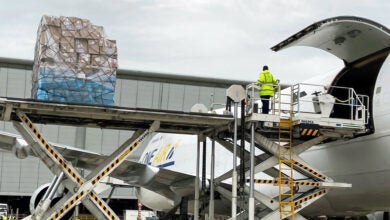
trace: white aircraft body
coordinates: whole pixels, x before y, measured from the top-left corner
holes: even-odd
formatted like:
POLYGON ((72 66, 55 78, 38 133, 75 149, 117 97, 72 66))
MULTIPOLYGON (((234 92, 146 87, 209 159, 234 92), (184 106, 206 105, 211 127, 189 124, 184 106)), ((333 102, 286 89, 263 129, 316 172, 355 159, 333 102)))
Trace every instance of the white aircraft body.
POLYGON ((360 94, 367 94, 370 98, 370 111, 369 134, 349 140, 326 143, 312 148, 301 155, 307 162, 317 168, 337 182, 343 182, 352 183, 352 188, 332 191, 313 205, 306 208, 303 213, 309 215, 320 215, 337 216, 360 215, 375 211, 390 211, 390 205, 390 170, 388 157, 390 153, 389 143, 390 139, 390 89, 387 85, 390 81, 390 59, 388 55, 390 50, 390 32, 386 27, 364 19, 345 17, 340 17, 317 23, 296 34, 273 48, 275 50, 294 45, 310 46, 319 48, 329 52, 342 59, 346 65, 331 81, 329 85, 352 87, 360 94), (310 27, 315 29, 309 31, 310 27))
MULTIPOLYGON (((390 146, 390 87, 386 83, 390 82, 390 32, 388 28, 369 20, 355 17, 337 17, 324 20, 313 24, 272 48, 276 51, 294 45, 317 47, 331 53, 343 60, 346 66, 332 77, 328 76, 316 83, 328 86, 335 86, 352 87, 360 94, 367 95, 370 99, 370 119, 367 126, 367 133, 350 139, 329 142, 315 146, 300 155, 306 162, 337 182, 352 183, 352 188, 331 190, 328 194, 300 212, 304 216, 360 216, 377 211, 390 212, 390 146)), ((139 162, 126 161, 110 175, 138 188, 138 198, 148 207, 155 210, 169 211, 180 205, 182 199, 186 197, 193 201, 197 151, 197 136, 193 135, 163 134, 156 134, 149 142, 139 162)), ((66 148, 61 151, 65 158, 78 158, 82 163, 82 168, 92 168, 100 164, 98 159, 104 156, 74 148, 66 148)), ((231 152, 217 144, 216 148, 215 177, 217 178, 231 170, 233 161, 231 152)), ((216 213, 230 213, 230 199, 221 197, 219 203, 216 203, 216 213)), ((22 158, 31 153, 18 137, 19 143, 12 147, 17 157, 22 158)), ((277 196, 277 191, 271 186, 261 186, 260 191, 272 197, 277 196)), ((227 189, 231 186, 231 179, 221 178, 219 184, 227 189)), ((340 110, 335 117, 346 117, 347 113, 340 110)), ((191 201, 188 206, 188 211, 192 213, 193 206, 191 201)), ((208 152, 207 167, 210 163, 210 156, 208 152)), ((263 151, 257 150, 255 155, 260 155, 263 151)), ((3 139, 11 135, 2 134, 3 139)), ((207 150, 209 151, 211 145, 209 140, 207 150)), ((256 174, 263 178, 267 174, 256 174)), ((207 168, 207 178, 211 169, 207 168)))

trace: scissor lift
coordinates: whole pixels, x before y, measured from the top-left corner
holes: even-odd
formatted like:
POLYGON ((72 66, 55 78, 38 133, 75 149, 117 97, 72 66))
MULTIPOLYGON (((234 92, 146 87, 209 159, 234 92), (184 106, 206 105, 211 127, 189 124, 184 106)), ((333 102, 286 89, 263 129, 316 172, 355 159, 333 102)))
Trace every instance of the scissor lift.
POLYGON ((305 162, 298 154, 328 139, 346 138, 365 133, 369 115, 367 106, 369 101, 367 96, 357 95, 352 88, 337 87, 337 89, 346 91, 345 99, 341 100, 328 94, 324 86, 309 84, 299 84, 282 89, 277 84, 275 96, 272 100, 272 109, 270 114, 260 114, 256 108, 261 105, 256 95, 260 87, 255 84, 251 84, 246 87, 248 102, 246 122, 261 124, 254 135, 254 142, 263 150, 273 155, 255 167, 258 173, 278 165, 279 175, 273 179, 255 179, 253 183, 262 184, 273 184, 279 188, 277 201, 258 191, 256 200, 267 206, 269 211, 259 214, 264 219, 283 219, 288 217, 293 220, 295 215, 302 219, 298 212, 328 193, 330 188, 341 187, 352 187, 347 183, 336 183, 331 179, 305 162), (342 118, 331 118, 334 104, 343 105, 343 109, 349 109, 351 113, 342 118), (304 186, 307 191, 299 194, 294 194, 295 186, 304 186), (293 178, 296 173, 303 176, 308 180, 298 181, 293 178), (305 97, 309 91, 313 92, 311 97, 305 97))
POLYGON ((56 176, 64 173, 69 181, 65 186, 70 192, 59 201, 51 208, 48 207, 50 197, 46 201, 42 201, 42 205, 32 213, 31 219, 50 219, 52 220, 61 219, 68 211, 81 202, 90 212, 100 219, 104 219, 120 220, 114 212, 93 190, 101 180, 115 170, 146 137, 158 128, 158 122, 153 123, 148 130, 138 130, 133 136, 114 152, 103 162, 101 166, 97 168, 89 174, 87 178, 83 178, 73 166, 70 162, 66 161, 60 153, 58 152, 49 144, 27 116, 22 112, 16 112, 21 122, 13 122, 15 127, 29 144, 34 152, 48 167, 56 176))
POLYGON ((226 127, 232 120, 232 116, 219 116, 194 113, 142 110, 129 108, 117 107, 44 102, 24 99, 0 98, 0 120, 7 121, 12 121, 14 126, 20 133, 29 145, 34 153, 49 169, 55 177, 44 196, 32 214, 26 219, 60 219, 75 206, 81 203, 98 219, 105 219, 120 220, 114 212, 99 196, 94 190, 102 180, 116 169, 153 131, 166 132, 171 132, 189 134, 226 127), (134 134, 116 150, 98 167, 90 172, 88 176, 84 177, 47 141, 34 124, 35 123, 61 124, 66 125, 137 130, 134 134), (51 200, 60 183, 68 189, 68 193, 52 207, 50 207, 51 200))

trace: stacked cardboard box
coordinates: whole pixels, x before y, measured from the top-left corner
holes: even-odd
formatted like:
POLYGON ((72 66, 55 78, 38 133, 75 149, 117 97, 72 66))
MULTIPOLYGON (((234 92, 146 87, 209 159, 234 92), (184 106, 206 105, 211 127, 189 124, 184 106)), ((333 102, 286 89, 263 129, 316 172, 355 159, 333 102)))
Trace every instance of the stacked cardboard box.
POLYGON ((116 79, 117 61, 117 48, 115 40, 110 40, 105 38, 103 27, 94 25, 89 20, 72 17, 59 17, 43 15, 38 31, 38 34, 35 51, 33 74, 32 98, 41 100, 93 104, 114 105, 114 92, 116 79))

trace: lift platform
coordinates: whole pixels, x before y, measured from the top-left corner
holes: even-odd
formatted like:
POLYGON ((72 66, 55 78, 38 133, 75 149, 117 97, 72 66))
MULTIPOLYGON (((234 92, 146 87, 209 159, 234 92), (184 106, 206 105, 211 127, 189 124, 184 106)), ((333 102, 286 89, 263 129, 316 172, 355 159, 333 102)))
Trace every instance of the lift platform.
POLYGON ((293 220, 295 215, 303 218, 298 212, 326 194, 330 188, 351 187, 348 183, 336 183, 330 178, 305 162, 298 154, 328 139, 351 138, 368 132, 367 127, 369 116, 368 106, 369 100, 367 96, 356 94, 352 88, 339 87, 330 89, 337 92, 340 97, 335 97, 327 92, 329 88, 320 85, 306 84, 299 84, 280 89, 279 85, 275 86, 275 97, 271 99, 272 106, 269 114, 263 114, 259 112, 260 98, 256 98, 259 86, 254 83, 247 86, 246 93, 249 98, 246 110, 246 122, 257 126, 256 132, 252 136, 257 146, 269 155, 268 159, 262 161, 255 166, 256 173, 265 171, 277 165, 278 175, 273 175, 274 179, 254 179, 252 184, 272 184, 279 187, 278 203, 274 200, 273 204, 266 203, 271 199, 258 191, 256 199, 267 207, 267 211, 256 214, 263 219, 284 219, 288 217, 293 220), (295 188, 301 186, 305 189, 297 194, 295 188), (292 143, 301 143, 296 146, 292 143), (303 178, 305 181, 298 180, 303 178))
POLYGON ((255 98, 259 87, 255 84, 251 84, 247 86, 246 92, 250 98, 248 104, 246 122, 262 122, 263 127, 269 132, 273 131, 278 132, 280 118, 288 118, 289 106, 290 101, 286 100, 286 96, 282 93, 290 93, 290 88, 292 98, 291 102, 292 108, 292 118, 294 138, 309 137, 315 137, 323 133, 330 137, 339 137, 350 138, 360 134, 368 133, 367 127, 369 120, 369 97, 365 95, 357 95, 353 88, 341 87, 334 87, 326 88, 322 85, 308 84, 297 84, 283 90, 280 90, 278 85, 275 95, 271 100, 272 106, 270 114, 262 114, 258 109, 260 102, 260 98, 255 98), (331 89, 338 91, 338 95, 343 98, 337 98, 326 92, 331 89))
POLYGON ((226 129, 234 119, 231 115, 221 115, 204 113, 148 109, 136 108, 130 108, 114 106, 85 105, 69 103, 49 102, 26 99, 0 97, 0 120, 5 121, 20 121, 16 113, 17 111, 25 113, 33 123, 65 125, 89 127, 125 130, 147 129, 149 125, 155 121, 160 121, 160 126, 156 132, 161 132, 185 134, 195 134, 202 133, 213 130, 226 129))
POLYGON ((49 219, 54 220, 59 219, 80 202, 99 219, 106 219, 119 220, 118 216, 112 210, 97 194, 94 190, 101 180, 115 170, 142 142, 149 135, 154 132, 165 132, 195 134, 222 129, 227 129, 233 117, 198 113, 189 113, 174 111, 155 111, 143 109, 138 109, 104 106, 69 104, 37 101, 25 99, 0 98, 0 120, 7 121, 12 121, 14 126, 28 143, 34 153, 49 169, 55 177, 47 192, 36 208, 29 219, 49 219), (36 127, 34 123, 67 125, 132 130, 136 130, 132 137, 115 151, 98 167, 86 177, 81 176, 77 170, 46 140, 36 127), (54 194, 60 182, 70 191, 52 207, 49 207, 54 194))

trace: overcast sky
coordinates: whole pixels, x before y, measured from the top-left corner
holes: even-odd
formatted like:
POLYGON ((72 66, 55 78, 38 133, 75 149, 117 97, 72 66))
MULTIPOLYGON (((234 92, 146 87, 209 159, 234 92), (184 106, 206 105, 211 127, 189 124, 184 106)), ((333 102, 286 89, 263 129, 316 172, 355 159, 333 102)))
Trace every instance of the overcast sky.
POLYGON ((314 22, 334 16, 349 15, 367 18, 389 27, 390 21, 390 0, 384 0, 267 0, 117 0, 113 1, 101 0, 63 0, 59 1, 49 0, 16 0, 10 1, 0 0, 0 57, 33 59, 37 29, 42 15, 75 16, 88 19, 94 24, 104 26, 107 37, 117 40, 119 55, 119 68, 124 69, 142 70, 185 75, 255 81, 263 65, 267 64, 273 74, 283 82, 299 82, 316 75, 340 69, 343 65, 339 59, 318 49, 299 47, 294 47, 274 53, 269 48, 314 22))

